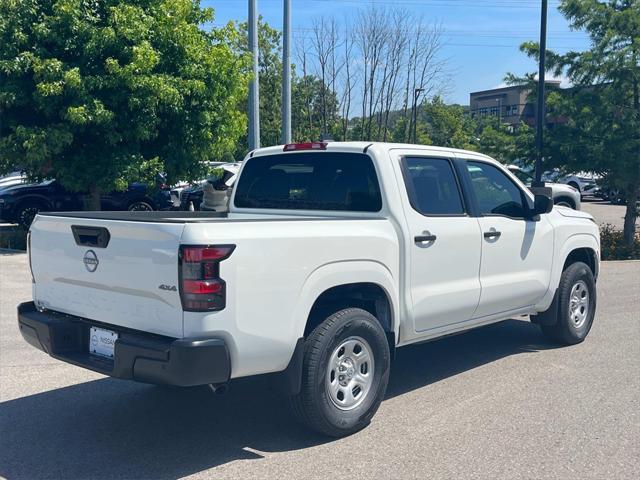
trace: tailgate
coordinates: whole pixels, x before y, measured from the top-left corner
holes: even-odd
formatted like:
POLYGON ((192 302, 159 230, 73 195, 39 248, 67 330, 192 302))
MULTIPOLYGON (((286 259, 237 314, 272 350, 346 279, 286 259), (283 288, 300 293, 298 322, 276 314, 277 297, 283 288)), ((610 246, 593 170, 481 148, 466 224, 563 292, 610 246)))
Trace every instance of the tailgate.
POLYGON ((174 337, 183 337, 183 315, 178 286, 178 251, 184 223, 144 222, 49 216, 38 216, 31 228, 31 261, 35 282, 33 294, 36 304, 45 308, 109 324, 174 337))

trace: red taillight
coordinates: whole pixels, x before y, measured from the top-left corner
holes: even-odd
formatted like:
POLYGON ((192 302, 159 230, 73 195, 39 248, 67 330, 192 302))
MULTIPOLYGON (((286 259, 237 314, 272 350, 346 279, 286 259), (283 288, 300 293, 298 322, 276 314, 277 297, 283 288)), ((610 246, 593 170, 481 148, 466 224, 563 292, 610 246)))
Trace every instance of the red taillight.
POLYGON ((212 311, 225 309, 226 297, 226 284, 220 277, 220 262, 229 257, 236 245, 220 245, 218 246, 182 246, 180 250, 180 280, 182 305, 185 311, 212 311))
POLYGON ((220 293, 223 289, 223 283, 216 281, 188 280, 183 280, 183 292, 189 294, 207 294, 220 293))
POLYGON ((282 150, 286 152, 288 151, 309 150, 326 150, 327 146, 327 142, 308 142, 304 143, 298 143, 286 144, 282 150))
POLYGON ((183 247, 183 261, 190 263, 199 263, 203 261, 219 261, 228 257, 236 246, 230 246, 226 245, 224 246, 198 247, 183 247))

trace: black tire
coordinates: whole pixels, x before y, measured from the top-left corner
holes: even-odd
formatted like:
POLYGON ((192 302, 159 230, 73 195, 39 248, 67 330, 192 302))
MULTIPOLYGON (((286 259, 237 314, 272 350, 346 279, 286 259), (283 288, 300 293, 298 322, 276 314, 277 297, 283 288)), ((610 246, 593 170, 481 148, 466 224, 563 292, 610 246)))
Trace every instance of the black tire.
POLYGON ((127 211, 154 211, 155 209, 152 201, 145 199, 140 199, 132 202, 127 206, 127 211))
POLYGON ((305 341, 304 348, 302 385, 300 393, 290 398, 290 403, 295 416, 304 425, 323 434, 334 437, 344 437, 367 427, 384 397, 389 379, 390 351, 385 333, 377 319, 367 311, 357 308, 347 308, 331 315, 315 328, 305 341), (370 384, 359 403, 347 410, 337 407, 329 392, 328 380, 335 371, 328 368, 333 355, 345 341, 349 342, 356 338, 364 339, 372 354, 374 366, 370 384))
POLYGON ((22 227, 28 230, 35 217, 39 212, 47 210, 46 208, 41 202, 28 200, 18 205, 16 209, 15 217, 15 221, 22 227))
POLYGON ((555 323, 548 325, 540 325, 545 336, 554 342, 566 345, 573 345, 584 341, 592 326, 597 303, 595 279, 591 270, 584 262, 577 262, 570 265, 562 274, 557 293, 557 300, 552 307, 556 312, 549 312, 552 316, 555 315, 555 323), (576 316, 572 315, 571 300, 573 293, 579 297, 583 295, 583 288, 586 288, 586 305, 587 311, 579 323, 577 319, 583 314, 579 312, 580 306, 576 312, 576 316))

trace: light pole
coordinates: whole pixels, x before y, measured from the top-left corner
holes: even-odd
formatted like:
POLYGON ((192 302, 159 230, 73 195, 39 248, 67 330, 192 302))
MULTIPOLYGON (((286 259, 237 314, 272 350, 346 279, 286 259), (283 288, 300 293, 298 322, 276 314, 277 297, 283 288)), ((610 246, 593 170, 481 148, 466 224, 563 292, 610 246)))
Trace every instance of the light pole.
POLYGON ((252 58, 252 67, 253 77, 249 85, 248 124, 248 138, 249 150, 253 150, 260 147, 259 101, 259 83, 258 60, 258 28, 257 5, 257 0, 248 0, 248 37, 249 47, 252 58))
POLYGON ((291 0, 284 0, 283 11, 283 59, 282 64, 283 68, 282 77, 282 134, 281 138, 283 144, 291 143, 291 51, 291 0))
POLYGON ((535 179, 531 186, 538 188, 545 186, 541 179, 542 175, 543 133, 545 114, 545 67, 546 45, 547 15, 547 0, 542 0, 541 11, 541 23, 539 47, 540 45, 539 60, 538 87, 537 92, 536 132, 536 151, 535 174, 535 179))
POLYGON ((417 142, 417 104, 418 98, 420 93, 424 91, 424 88, 415 88, 414 90, 413 103, 413 143, 416 144, 417 142))

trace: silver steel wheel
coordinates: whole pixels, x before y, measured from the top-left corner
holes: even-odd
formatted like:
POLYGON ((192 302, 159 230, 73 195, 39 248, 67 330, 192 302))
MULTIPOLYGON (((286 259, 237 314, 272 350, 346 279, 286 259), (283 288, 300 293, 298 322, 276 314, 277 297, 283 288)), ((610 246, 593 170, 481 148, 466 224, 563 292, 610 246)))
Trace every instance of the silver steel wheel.
POLYGON ((355 408, 363 402, 371 389, 373 383, 375 363, 372 349, 365 339, 357 336, 353 336, 346 339, 335 349, 329 358, 326 380, 326 387, 328 395, 335 406, 342 410, 350 410, 355 408))
POLYGON ((570 318, 575 328, 580 328, 586 321, 589 311, 589 293, 588 288, 585 282, 580 280, 574 284, 571 290, 569 312, 570 318))

